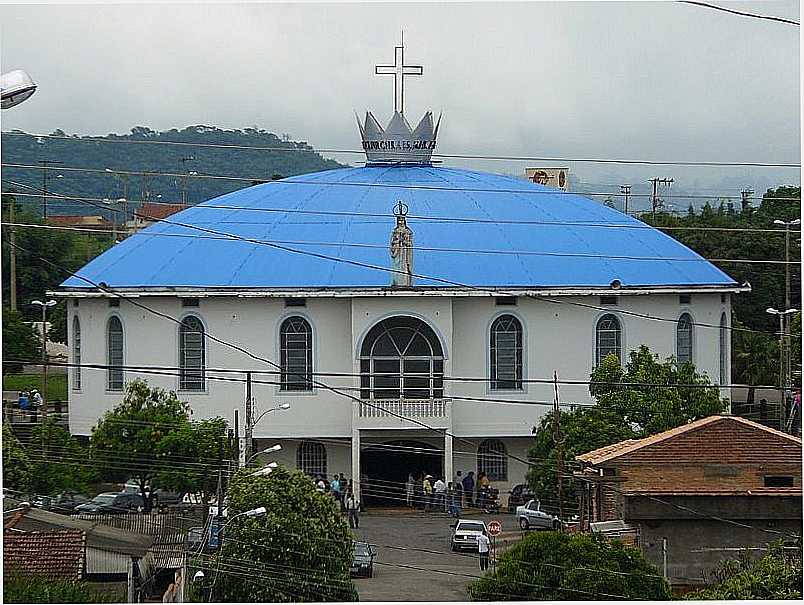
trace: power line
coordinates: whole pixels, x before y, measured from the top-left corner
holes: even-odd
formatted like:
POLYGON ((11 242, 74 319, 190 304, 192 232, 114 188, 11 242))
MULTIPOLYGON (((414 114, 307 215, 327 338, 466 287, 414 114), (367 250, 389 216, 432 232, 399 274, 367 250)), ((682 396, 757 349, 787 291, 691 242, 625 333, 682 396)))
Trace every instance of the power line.
POLYGON ((800 26, 799 22, 781 17, 764 15, 735 10, 704 2, 688 0, 677 0, 681 3, 683 3, 732 14, 740 16, 758 19, 767 20, 800 26))
MULTIPOLYGON (((799 168, 801 163, 745 162, 685 161, 671 160, 667 161, 594 158, 579 158, 501 155, 447 154, 433 153, 432 158, 487 160, 592 163, 615 164, 656 165, 744 167, 766 167, 799 168)), ((365 149, 333 149, 308 147, 304 148, 294 148, 270 146, 254 146, 168 141, 113 139, 86 136, 78 138, 65 135, 42 134, 8 131, 3 131, 2 135, 15 136, 25 136, 35 138, 68 140, 74 142, 92 142, 149 145, 166 145, 205 148, 237 149, 244 150, 319 153, 339 153, 365 155, 365 149)))

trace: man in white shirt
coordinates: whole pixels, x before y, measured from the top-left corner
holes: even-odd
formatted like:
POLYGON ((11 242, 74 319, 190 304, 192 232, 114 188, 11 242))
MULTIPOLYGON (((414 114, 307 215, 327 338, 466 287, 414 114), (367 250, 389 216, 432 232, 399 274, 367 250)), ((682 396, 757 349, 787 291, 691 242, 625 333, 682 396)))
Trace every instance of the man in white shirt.
POLYGON ((481 571, 486 571, 488 568, 489 561, 490 541, 486 533, 484 532, 478 536, 477 541, 480 560, 480 567, 481 571))
POLYGON ((446 513, 446 497, 445 499, 447 488, 446 484, 443 479, 444 478, 439 477, 433 486, 434 492, 435 492, 436 508, 441 509, 446 513))

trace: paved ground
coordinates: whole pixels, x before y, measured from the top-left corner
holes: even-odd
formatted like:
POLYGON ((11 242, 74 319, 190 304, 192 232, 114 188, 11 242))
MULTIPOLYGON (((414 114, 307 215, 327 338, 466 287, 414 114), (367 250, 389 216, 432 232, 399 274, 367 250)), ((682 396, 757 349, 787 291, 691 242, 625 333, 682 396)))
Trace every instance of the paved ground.
MULTIPOLYGON (((371 510, 361 516, 360 527, 355 533, 359 539, 374 544, 377 552, 373 578, 359 578, 354 580, 361 601, 468 601, 467 584, 473 580, 472 576, 480 576, 478 554, 454 553, 450 551, 451 525, 455 521, 445 515, 426 515, 422 513, 410 513, 398 510, 371 510), (408 550, 404 548, 415 548, 437 551, 433 553, 408 550)), ((503 524, 511 525, 510 514, 491 517, 483 514, 482 519, 487 522, 493 518, 503 520, 503 524)))

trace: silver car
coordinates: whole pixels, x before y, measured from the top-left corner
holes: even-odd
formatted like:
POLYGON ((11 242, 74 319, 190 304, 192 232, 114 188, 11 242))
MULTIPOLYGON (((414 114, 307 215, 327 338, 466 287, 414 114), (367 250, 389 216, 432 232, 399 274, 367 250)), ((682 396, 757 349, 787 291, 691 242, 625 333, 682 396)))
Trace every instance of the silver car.
POLYGON ((546 529, 557 530, 561 527, 561 522, 559 518, 541 510, 539 500, 531 499, 523 506, 517 507, 516 514, 521 530, 538 529, 546 529))

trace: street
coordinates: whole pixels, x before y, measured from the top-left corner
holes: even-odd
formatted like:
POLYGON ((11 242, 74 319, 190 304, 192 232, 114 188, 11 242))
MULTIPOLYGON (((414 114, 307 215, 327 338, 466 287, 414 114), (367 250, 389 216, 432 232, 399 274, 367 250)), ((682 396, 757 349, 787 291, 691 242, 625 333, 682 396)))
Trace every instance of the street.
MULTIPOLYGON (((373 578, 358 578, 354 580, 361 601, 468 601, 467 584, 480 574, 478 553, 454 553, 450 551, 451 526, 454 520, 444 515, 430 515, 386 509, 377 509, 361 516, 359 529, 354 532, 358 539, 374 544, 377 552, 373 578), (434 552, 423 552, 419 550, 404 550, 407 548, 421 549, 434 552)), ((484 515, 480 517, 485 521, 491 520, 484 515)))

